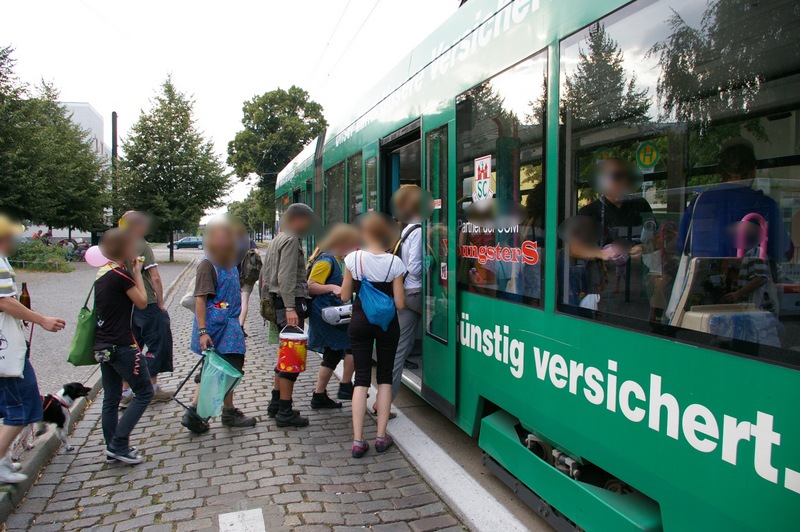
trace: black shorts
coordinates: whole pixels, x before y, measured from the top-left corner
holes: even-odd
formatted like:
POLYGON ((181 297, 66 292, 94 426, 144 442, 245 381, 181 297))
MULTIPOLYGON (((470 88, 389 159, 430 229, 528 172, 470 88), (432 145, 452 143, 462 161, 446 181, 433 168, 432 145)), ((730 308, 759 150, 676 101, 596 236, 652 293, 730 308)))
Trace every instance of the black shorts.
POLYGON ((331 369, 335 369, 340 362, 341 362, 345 355, 350 353, 350 350, 343 350, 345 349, 337 350, 331 349, 326 347, 323 352, 323 356, 321 366, 331 369))

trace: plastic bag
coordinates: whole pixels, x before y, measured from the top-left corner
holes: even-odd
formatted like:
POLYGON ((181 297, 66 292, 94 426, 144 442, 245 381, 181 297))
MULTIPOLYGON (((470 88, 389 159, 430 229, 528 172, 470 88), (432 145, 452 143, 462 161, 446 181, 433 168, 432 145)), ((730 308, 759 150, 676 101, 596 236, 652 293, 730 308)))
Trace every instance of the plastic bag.
POLYGON ((197 407, 197 414, 204 419, 219 416, 222 411, 224 397, 237 385, 243 376, 242 372, 236 369, 215 351, 209 350, 204 353, 204 360, 197 407))

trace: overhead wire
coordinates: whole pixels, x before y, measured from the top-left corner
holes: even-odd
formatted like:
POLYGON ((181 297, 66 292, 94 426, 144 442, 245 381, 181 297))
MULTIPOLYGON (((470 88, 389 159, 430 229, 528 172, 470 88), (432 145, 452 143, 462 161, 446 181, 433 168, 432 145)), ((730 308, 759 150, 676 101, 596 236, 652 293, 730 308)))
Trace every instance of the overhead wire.
POLYGON ((335 35, 352 1, 353 0, 348 0, 348 1, 340 15, 340 16, 333 30, 329 36, 325 45, 310 75, 311 80, 316 72, 335 35))
POLYGON ((381 2, 383 0, 377 0, 370 11, 362 22, 345 48, 329 71, 328 75, 326 76, 326 80, 330 77, 330 73, 334 71, 342 59, 346 54, 355 40, 374 12, 377 7, 381 2))

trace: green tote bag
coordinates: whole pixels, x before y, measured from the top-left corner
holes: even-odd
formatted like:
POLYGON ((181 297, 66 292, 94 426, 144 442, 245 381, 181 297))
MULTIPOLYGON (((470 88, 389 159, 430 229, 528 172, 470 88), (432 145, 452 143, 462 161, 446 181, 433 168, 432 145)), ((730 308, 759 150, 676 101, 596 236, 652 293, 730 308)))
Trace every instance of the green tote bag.
POLYGON ((83 306, 80 310, 77 319, 75 332, 71 341, 68 354, 68 361, 75 366, 84 366, 98 364, 94 357, 94 347, 96 323, 96 313, 94 306, 90 311, 88 304, 94 290, 94 283, 83 306))

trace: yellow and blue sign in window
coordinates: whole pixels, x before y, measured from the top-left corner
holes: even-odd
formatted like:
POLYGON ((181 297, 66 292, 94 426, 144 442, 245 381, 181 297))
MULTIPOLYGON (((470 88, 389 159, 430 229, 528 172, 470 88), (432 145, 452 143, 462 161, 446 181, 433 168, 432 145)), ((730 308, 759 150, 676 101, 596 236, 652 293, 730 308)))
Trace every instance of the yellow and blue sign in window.
POLYGON ((655 143, 651 141, 645 141, 639 145, 636 154, 636 160, 639 167, 645 170, 651 169, 655 167, 659 159, 659 154, 658 149, 655 143))

